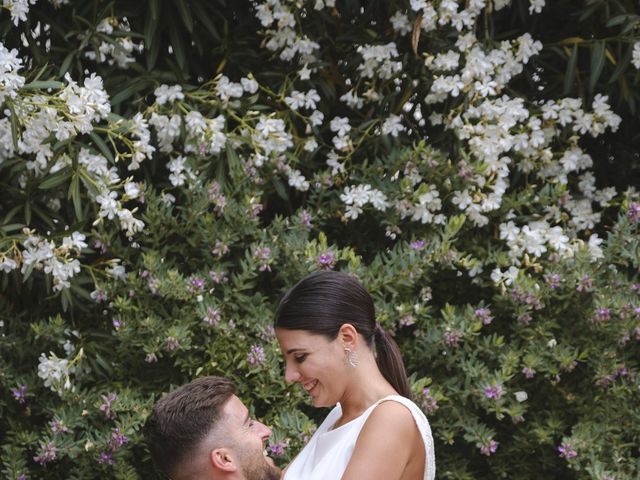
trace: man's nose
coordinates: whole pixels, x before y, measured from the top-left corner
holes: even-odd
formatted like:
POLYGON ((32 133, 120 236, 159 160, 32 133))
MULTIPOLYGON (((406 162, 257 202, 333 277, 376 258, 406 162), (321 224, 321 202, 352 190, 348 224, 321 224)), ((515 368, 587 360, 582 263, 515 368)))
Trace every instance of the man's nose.
POLYGON ((291 366, 288 362, 285 367, 285 378, 286 382, 291 383, 297 382, 300 378, 300 375, 296 368, 291 366))
POLYGON ((268 439, 271 435, 272 432, 270 428, 258 421, 260 429, 259 433, 260 437, 263 441, 268 439))

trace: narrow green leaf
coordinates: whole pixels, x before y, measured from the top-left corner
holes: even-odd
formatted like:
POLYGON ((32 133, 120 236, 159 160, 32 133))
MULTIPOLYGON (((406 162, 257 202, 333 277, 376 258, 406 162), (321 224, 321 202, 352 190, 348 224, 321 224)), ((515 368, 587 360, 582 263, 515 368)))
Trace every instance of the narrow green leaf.
POLYGON ((155 20, 159 19, 158 18, 159 9, 158 0, 149 0, 149 4, 151 15, 151 17, 155 20))
POLYGON ((283 182, 279 178, 275 177, 273 180, 273 185, 274 183, 275 190, 279 197, 288 202, 289 201, 289 197, 287 191, 287 190, 283 182))
POLYGON ((185 50, 182 38, 178 29, 174 22, 170 24, 169 32, 173 49, 173 53, 175 56, 179 66, 182 70, 186 70, 186 59, 185 50))
POLYGON ((158 20, 151 15, 146 17, 145 21, 144 32, 144 39, 146 50, 150 51, 155 34, 158 24, 158 20))
POLYGON ((76 216, 76 217, 80 222, 83 218, 82 205, 81 200, 79 184, 79 177, 77 173, 75 173, 70 184, 68 196, 72 199, 76 216))
POLYGON ((73 50, 67 54, 60 67, 58 75, 60 77, 64 77, 64 76, 67 72, 69 69, 70 65, 74 58, 77 52, 76 50, 73 50))
POLYGON ((188 31, 192 34, 193 28, 193 18, 190 11, 188 6, 186 5, 184 0, 174 0, 176 6, 184 24, 188 31))
POLYGON ((594 44, 592 48, 591 65, 591 71, 589 85, 589 91, 593 92, 595 86, 599 79, 603 69, 605 60, 605 53, 606 41, 599 41, 594 44))
POLYGON ((114 163, 114 158, 113 154, 104 141, 99 135, 92 131, 89 135, 100 151, 111 163, 114 163))
POLYGON ((153 70, 156 64, 158 58, 160 47, 160 43, 161 43, 160 39, 156 33, 153 39, 147 55, 147 70, 149 71, 153 70))
POLYGON ((46 214, 43 210, 34 205, 31 206, 33 212, 52 230, 54 230, 55 229, 55 225, 50 216, 46 214))
POLYGON ((198 21, 200 21, 211 34, 216 41, 220 41, 221 37, 219 32, 214 23, 199 2, 196 2, 191 5, 198 21))
POLYGON ((606 27, 611 27, 619 25, 625 22, 629 16, 626 14, 623 14, 612 17, 606 24, 606 27))
POLYGON ((7 101, 6 103, 11 113, 10 117, 11 127, 12 139, 13 145, 15 150, 18 150, 18 141, 19 133, 18 135, 19 127, 17 120, 17 116, 13 106, 12 102, 7 101))
POLYGON ((29 226, 31 222, 32 211, 31 210, 31 205, 29 199, 26 200, 24 207, 24 215, 25 223, 28 227, 29 226))
POLYGON ((59 171, 54 174, 49 176, 46 180, 42 181, 37 187, 42 190, 46 190, 54 188, 60 185, 65 182, 69 179, 71 175, 70 168, 68 167, 59 171))
POLYGON ((620 76, 625 72, 630 61, 632 57, 633 48, 633 44, 630 44, 621 60, 619 61, 617 66, 615 70, 607 83, 611 84, 617 81, 620 76))
POLYGON ((34 81, 23 86, 23 89, 29 90, 50 89, 59 89, 64 87, 64 83, 57 81, 34 81))
POLYGON ((574 44, 567 66, 564 77, 563 95, 567 95, 571 90, 575 80, 578 55, 578 44, 574 44))
POLYGON ((1 231, 5 234, 12 232, 21 230, 25 225, 21 223, 16 223, 12 224, 9 224, 0 226, 0 231, 1 231))

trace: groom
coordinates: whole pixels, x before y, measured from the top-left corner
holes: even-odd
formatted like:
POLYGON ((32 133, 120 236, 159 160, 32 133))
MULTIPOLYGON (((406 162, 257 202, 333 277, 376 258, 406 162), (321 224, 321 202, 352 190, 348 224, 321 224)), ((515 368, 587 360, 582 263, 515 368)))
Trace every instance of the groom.
POLYGON ((210 376, 197 379, 169 393, 156 403, 144 427, 144 435, 155 465, 172 480, 279 480, 282 472, 274 465, 273 460, 264 454, 264 443, 271 434, 271 430, 257 420, 250 418, 248 410, 235 394, 235 386, 230 380, 220 377, 210 376))

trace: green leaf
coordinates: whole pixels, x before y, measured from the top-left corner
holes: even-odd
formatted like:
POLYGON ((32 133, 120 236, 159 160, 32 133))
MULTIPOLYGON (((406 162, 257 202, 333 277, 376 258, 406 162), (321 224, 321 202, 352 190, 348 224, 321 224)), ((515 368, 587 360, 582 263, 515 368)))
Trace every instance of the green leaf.
POLYGON ((619 61, 617 66, 615 70, 607 83, 611 84, 617 81, 620 76, 625 72, 630 61, 632 57, 633 49, 633 44, 630 44, 621 60, 619 61))
POLYGON ((42 190, 46 190, 54 188, 60 185, 68 180, 71 176, 71 172, 69 166, 59 171, 54 174, 49 176, 46 180, 42 181, 37 187, 42 190))
POLYGON ((209 17, 199 2, 192 3, 192 7, 196 16, 197 20, 201 22, 210 33, 215 40, 220 41, 221 37, 213 21, 209 17))
POLYGON ((76 172, 73 176, 69 188, 68 197, 72 199, 77 220, 82 220, 83 216, 81 198, 79 184, 79 176, 76 172))
POLYGON ((185 48, 183 42, 180 32, 173 21, 170 25, 169 32, 171 40, 171 44, 173 49, 173 53, 175 56, 179 66, 183 71, 186 70, 187 61, 186 60, 185 48))
POLYGON ((576 43, 573 47, 567 66, 564 77, 563 95, 566 95, 570 92, 575 80, 578 55, 578 44, 576 43))
POLYGON ((158 23, 157 19, 151 15, 146 17, 145 21, 144 32, 144 40, 147 52, 151 49, 151 48, 155 34, 157 29, 158 23))
POLYGON ((606 41, 597 41, 592 48, 591 65, 591 71, 589 85, 589 91, 593 92, 595 86, 599 79, 603 69, 605 60, 605 55, 606 41))
POLYGON ((606 23, 606 27, 611 27, 619 25, 623 23, 627 20, 629 16, 626 14, 622 14, 613 17, 606 23))
POLYGON ((111 163, 114 163, 114 158, 113 154, 104 141, 99 135, 93 131, 88 134, 100 151, 111 163))
POLYGON ((159 7, 158 4, 158 0, 149 0, 149 5, 151 13, 151 17, 155 20, 159 19, 158 18, 159 7))
POLYGON ((21 87, 26 90, 54 89, 59 89, 64 87, 64 83, 59 81, 34 81, 21 87))
POLYGON ((58 74, 59 77, 64 77, 64 76, 69 69, 71 63, 77 52, 76 50, 73 50, 67 54, 60 67, 58 74))
POLYGON ((186 5, 184 0, 174 0, 176 6, 184 24, 188 31, 188 32, 193 33, 193 18, 190 11, 188 6, 186 5))

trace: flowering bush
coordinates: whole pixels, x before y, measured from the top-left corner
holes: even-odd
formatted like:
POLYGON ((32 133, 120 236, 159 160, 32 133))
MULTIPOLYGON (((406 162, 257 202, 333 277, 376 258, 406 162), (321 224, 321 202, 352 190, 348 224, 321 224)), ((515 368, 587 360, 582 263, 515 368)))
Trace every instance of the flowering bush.
POLYGON ((283 465, 305 443, 323 413, 308 408, 302 390, 285 384, 271 320, 279 296, 299 278, 317 269, 340 269, 358 276, 375 298, 379 321, 396 336, 405 358, 415 396, 429 417, 435 432, 439 478, 637 478, 640 437, 638 421, 640 337, 640 195, 636 189, 640 38, 637 5, 513 0, 351 2, 270 0, 253 2, 129 2, 4 0, 1 8, 0 115, 0 373, 0 470, 4 478, 153 478, 139 429, 160 394, 201 374, 223 374, 237 381, 242 398, 275 430, 268 449, 283 465))

